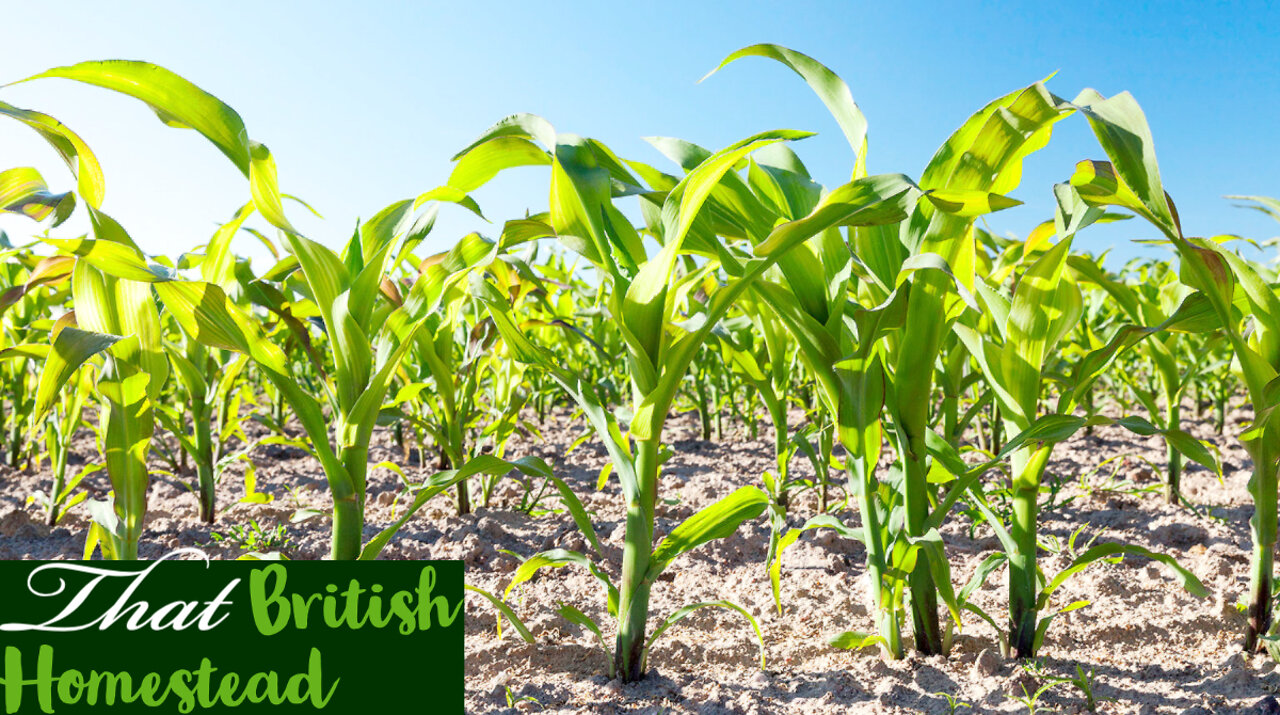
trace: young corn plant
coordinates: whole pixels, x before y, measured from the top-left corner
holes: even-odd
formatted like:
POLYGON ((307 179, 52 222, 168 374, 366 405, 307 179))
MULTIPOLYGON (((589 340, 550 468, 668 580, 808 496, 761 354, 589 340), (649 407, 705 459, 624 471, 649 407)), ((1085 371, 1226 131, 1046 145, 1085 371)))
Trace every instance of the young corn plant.
POLYGON ((785 526, 793 492, 803 487, 801 481, 790 478, 790 464, 800 446, 790 437, 785 396, 792 383, 791 363, 788 359, 785 327, 767 306, 760 305, 749 294, 741 300, 747 315, 724 321, 716 328, 719 350, 726 368, 741 375, 745 383, 751 386, 764 404, 774 431, 774 455, 776 472, 765 471, 761 479, 770 498, 769 515, 771 535, 765 562, 767 568, 773 561, 785 526), (757 332, 763 338, 757 342, 757 332))
MULTIPOLYGON (((105 354, 96 380, 100 433, 99 446, 113 490, 107 501, 87 503, 93 520, 86 548, 86 559, 99 544, 105 559, 136 560, 146 509, 150 474, 147 461, 155 425, 153 410, 169 370, 160 343, 159 313, 147 282, 123 278, 95 267, 87 261, 76 260, 73 277, 76 328, 61 320, 52 332, 50 356, 43 366, 36 402, 36 421, 42 421, 66 383, 93 355, 105 354)), ((106 246, 108 252, 138 250, 121 227, 104 214, 90 212, 97 238, 68 241, 49 240, 60 247, 89 244, 106 246)), ((164 272, 164 266, 142 263, 135 269, 141 273, 164 272)))
MULTIPOLYGON (((1015 449, 1005 446, 1011 478, 1012 514, 1007 529, 1003 518, 989 507, 980 493, 974 491, 974 500, 1006 550, 1009 578, 1010 643, 1018 658, 1034 657, 1056 612, 1040 618, 1055 590, 1070 577, 1095 561, 1122 553, 1136 554, 1162 562, 1175 571, 1189 592, 1199 596, 1207 593, 1197 579, 1170 558, 1136 546, 1110 543, 1087 549, 1053 579, 1046 579, 1037 566, 1039 502, 1042 480, 1054 446, 1090 423, 1113 423, 1105 417, 1084 418, 1073 415, 1080 398, 1119 351, 1164 330, 1183 329, 1205 315, 1205 303, 1191 299, 1165 321, 1154 327, 1131 326, 1121 329, 1107 345, 1083 357, 1065 384, 1055 411, 1043 417, 1042 401, 1049 375, 1045 365, 1063 339, 1073 330, 1083 311, 1083 299, 1067 261, 1074 235, 1102 215, 1102 210, 1087 206, 1072 187, 1060 184, 1055 191, 1059 203, 1055 230, 1060 239, 1021 273, 1012 298, 1007 298, 995 288, 984 284, 979 291, 994 329, 984 334, 964 324, 954 326, 994 392, 1008 433, 1020 435, 1025 443, 1015 449)), ((1140 418, 1123 418, 1113 422, 1145 435, 1158 433, 1216 473, 1218 466, 1207 446, 1175 428, 1158 429, 1140 418)))
POLYGON ((52 475, 50 489, 47 494, 38 490, 28 497, 28 502, 42 504, 46 511, 46 524, 51 527, 56 525, 69 511, 87 498, 89 492, 76 490, 83 478, 102 468, 100 463, 86 465, 71 476, 70 463, 72 441, 78 429, 84 422, 84 410, 91 397, 94 387, 92 370, 81 370, 68 380, 72 387, 64 391, 49 413, 49 417, 44 426, 44 444, 52 475))
MULTIPOLYGON (((100 385, 110 402, 108 441, 115 435, 124 448, 107 450, 107 467, 117 491, 116 510, 124 515, 123 525, 110 524, 112 549, 124 545, 123 558, 135 558, 146 494, 146 445, 154 428, 151 407, 168 372, 152 288, 187 335, 209 347, 245 354, 284 396, 305 430, 326 475, 333 498, 331 558, 338 559, 375 558, 396 531, 432 496, 477 473, 521 467, 546 471, 546 465, 531 459, 519 464, 489 457, 438 473, 421 484, 412 505, 400 520, 363 545, 365 485, 369 442, 392 377, 426 318, 380 299, 384 276, 431 228, 433 211, 414 221, 414 201, 407 199, 393 204, 362 225, 340 254, 295 232, 285 216, 277 183, 274 159, 264 145, 249 140, 242 119, 229 106, 179 76, 155 65, 131 61, 106 61, 53 69, 30 78, 59 77, 101 86, 145 101, 170 126, 193 128, 207 138, 249 178, 254 210, 283 233, 293 253, 268 273, 285 279, 297 271, 321 314, 335 375, 325 389, 331 417, 326 418, 320 402, 293 379, 285 353, 265 338, 254 317, 231 301, 221 286, 235 261, 228 260, 229 239, 203 259, 209 266, 229 266, 216 282, 183 280, 175 270, 149 262, 116 223, 91 210, 96 235, 94 240, 48 241, 78 258, 73 279, 78 318, 92 333, 62 331, 79 349, 65 351, 55 335, 54 353, 71 359, 46 364, 52 394, 66 380, 67 366, 77 367, 91 354, 112 348, 100 385), (117 486, 113 461, 122 461, 126 478, 117 486), (364 326, 382 326, 371 338, 364 326)), ((421 313, 436 307, 423 301, 421 313)))
MULTIPOLYGON (((494 165, 551 165, 549 232, 592 263, 601 279, 602 300, 624 336, 632 405, 628 434, 624 436, 616 418, 606 411, 594 386, 561 365, 524 335, 505 295, 489 283, 478 292, 515 357, 549 374, 578 404, 608 452, 627 505, 621 582, 607 610, 619 620, 611 670, 626 682, 641 679, 645 667, 650 590, 659 575, 678 556, 706 542, 729 535, 744 521, 757 517, 769 499, 759 488, 745 487, 695 514, 654 545, 654 508, 660 492, 663 426, 690 364, 707 341, 714 326, 744 292, 788 252, 831 226, 896 220, 903 215, 902 202, 912 186, 899 176, 869 177, 832 192, 806 216, 768 228, 751 256, 730 250, 705 222, 700 210, 724 182, 742 181, 731 169, 751 153, 773 143, 808 136, 803 132, 777 131, 756 135, 709 155, 683 179, 648 193, 607 148, 593 140, 556 133, 544 119, 520 114, 499 123, 461 153, 452 181, 484 166, 491 177, 494 165), (705 272, 678 273, 679 257, 688 253, 701 255, 724 271, 728 281, 709 293, 699 321, 682 322, 675 308, 691 299, 705 272), (649 230, 662 247, 650 257, 634 228, 614 205, 612 194, 640 193, 651 204, 649 230)), ((516 579, 542 567, 584 562, 582 555, 557 552, 529 557, 516 579)), ((667 619, 654 635, 691 611, 688 606, 667 619)))
MULTIPOLYGON (((167 379, 168 367, 161 344, 158 311, 147 283, 137 280, 138 273, 126 279, 110 275, 78 259, 72 268, 71 294, 76 308, 74 320, 62 320, 50 332, 51 348, 42 368, 33 408, 33 423, 41 423, 64 384, 90 356, 107 351, 95 384, 100 397, 99 416, 102 437, 100 447, 113 491, 108 501, 88 503, 93 520, 87 551, 100 542, 105 558, 136 559, 146 508, 146 493, 149 481, 146 457, 154 427, 151 407, 167 379)), ((99 162, 79 136, 53 117, 0 102, 0 113, 32 128, 57 152, 77 179, 77 191, 53 202, 57 221, 66 217, 61 207, 84 203, 95 241, 48 241, 56 246, 91 243, 104 246, 107 252, 137 250, 130 237, 118 223, 100 210, 106 186, 99 162)), ((38 189, 22 200, 48 206, 47 192, 38 189)), ((151 277, 169 269, 144 264, 139 273, 151 277)))
MULTIPOLYGON (((467 462, 479 454, 483 437, 500 433, 502 444, 511 433, 507 428, 520 406, 509 388, 501 397, 506 398, 498 420, 490 420, 482 436, 479 424, 486 411, 482 401, 486 384, 501 378, 501 362, 488 359, 493 348, 493 329, 479 320, 480 311, 458 276, 470 270, 488 270, 507 282, 512 271, 503 262, 494 260, 504 243, 495 244, 474 233, 463 238, 452 250, 421 262, 417 284, 425 288, 411 290, 406 308, 427 318, 405 363, 407 378, 394 403, 411 402, 416 414, 409 416, 410 424, 429 435, 437 450, 439 469, 447 470, 467 462), (428 310, 428 303, 439 307, 428 310)), ((472 497, 467 481, 456 484, 457 513, 466 514, 472 511, 472 497)))
MULTIPOLYGON (((1193 291, 1179 282, 1173 273, 1156 267, 1142 271, 1136 284, 1123 283, 1106 274, 1096 263, 1081 256, 1070 256, 1067 260, 1072 270, 1102 287, 1121 309, 1127 322, 1140 325, 1156 325, 1165 321, 1193 291)), ((1180 349, 1186 341, 1177 333, 1151 336, 1139 344, 1139 351, 1158 377, 1160 400, 1150 391, 1130 385, 1154 421, 1177 434, 1181 426, 1181 407, 1185 392, 1203 365, 1181 353, 1180 349)), ((1181 499, 1180 486, 1183 469, 1183 455, 1170 440, 1166 443, 1166 502, 1177 505, 1181 499)), ((1127 378, 1129 372, 1121 372, 1127 378)))
POLYGON ((211 349, 184 334, 182 344, 166 343, 165 348, 174 371, 175 393, 169 403, 158 405, 155 413, 158 421, 175 439, 181 455, 177 465, 178 471, 185 472, 184 465, 194 465, 195 475, 193 490, 198 499, 198 517, 203 523, 213 524, 217 513, 216 486, 221 475, 219 467, 227 434, 228 404, 232 401, 236 384, 242 379, 247 359, 242 356, 223 362, 220 358, 222 351, 211 349))
MULTIPOLYGON (((895 386, 887 406, 894 425, 895 444, 903 476, 903 503, 908 537, 922 538, 929 524, 929 409, 932 401, 934 366, 950 327, 968 305, 965 296, 976 289, 974 214, 1004 208, 1018 203, 1003 196, 1019 184, 1023 158, 1047 144, 1055 123, 1070 111, 1040 83, 998 98, 974 115, 946 142, 926 168, 919 184, 936 198, 931 202, 920 202, 901 235, 911 261, 936 260, 945 270, 916 271, 912 274, 903 327, 889 340, 895 386), (960 204, 951 211, 939 210, 939 203, 954 199, 960 204)), ((931 563, 941 555, 926 553, 916 564, 911 577, 911 606, 916 649, 927 654, 945 650, 937 615, 937 595, 942 587, 933 577, 942 571, 931 563)))
MULTIPOLYGON (((896 613, 908 590, 915 649, 937 654, 946 648, 937 613, 940 594, 958 621, 945 555, 936 528, 946 514, 930 507, 939 499, 926 479, 931 470, 928 443, 935 365, 951 325, 972 303, 977 255, 973 222, 977 216, 1019 204, 1003 194, 1018 186, 1023 158, 1047 143, 1053 124, 1070 110, 1039 83, 990 102, 951 136, 927 166, 919 185, 927 200, 915 201, 909 219, 891 228, 870 227, 851 231, 848 243, 836 242, 813 254, 819 268, 786 274, 792 294, 789 322, 782 307, 775 306, 805 352, 809 369, 826 373, 818 379, 855 473, 868 552, 868 571, 879 635, 850 634, 836 639, 846 645, 882 644, 894 658, 903 654, 896 613), (898 457, 896 488, 880 483, 873 472, 882 448, 881 409, 887 409, 898 457), (850 293, 877 307, 866 311, 853 339, 841 334, 840 312, 850 293), (900 535, 888 527, 902 524, 900 535)), ((756 45, 731 54, 722 65, 755 54, 782 62, 804 78, 832 112, 856 155, 854 177, 866 172, 866 121, 844 82, 828 69, 804 55, 772 45, 756 45)))
MULTIPOLYGON (((30 421, 35 404, 36 390, 30 375, 38 375, 38 370, 30 365, 48 360, 47 332, 58 324, 46 317, 54 307, 62 305, 71 296, 62 286, 69 283, 73 260, 58 256, 42 258, 32 255, 27 249, 11 249, 5 252, 19 261, 4 267, 25 267, 17 273, 18 283, 0 296, 0 313, 3 317, 5 342, 24 341, 0 349, 0 358, 4 363, 21 362, 6 373, 13 378, 8 391, 12 398, 7 438, 11 466, 20 461, 24 442, 33 442, 25 451, 31 455, 36 441, 30 439, 37 426, 30 421)), ((72 440, 82 421, 84 409, 93 389, 90 371, 81 371, 73 377, 74 389, 62 396, 43 425, 42 436, 45 452, 35 457, 37 463, 47 456, 52 473, 51 487, 48 493, 38 489, 28 496, 27 503, 37 503, 45 508, 47 526, 53 526, 71 509, 87 497, 87 492, 75 492, 79 482, 96 467, 87 467, 69 477, 69 461, 72 440)))
MULTIPOLYGON (((72 261, 59 257, 45 258, 37 255, 28 247, 7 246, 7 240, 0 244, 0 272, 11 286, 0 295, 0 382, 8 399, 7 411, 0 401, 0 421, 3 425, 3 448, 7 465, 16 469, 24 465, 29 469, 37 453, 35 441, 30 439, 34 427, 32 421, 40 361, 46 356, 47 346, 37 347, 38 343, 46 341, 53 311, 66 302, 72 261)), ((19 199, 6 210, 40 220, 52 217, 51 228, 60 220, 55 211, 39 203, 33 208, 27 201, 19 199)), ((41 181, 21 185, 21 191, 43 192, 41 181)), ((67 198, 59 200, 62 206, 74 204, 74 194, 67 194, 67 198)), ((10 196, 0 201, 13 200, 14 187, 9 187, 10 196)))
POLYGON ((1256 508, 1250 522, 1253 543, 1245 650, 1252 651, 1264 645, 1274 649, 1273 597, 1275 593, 1274 554, 1277 529, 1277 481, 1280 476, 1280 422, 1273 417, 1280 398, 1280 299, 1255 266, 1214 240, 1185 236, 1174 203, 1163 188, 1150 129, 1141 108, 1128 92, 1108 98, 1087 89, 1075 101, 1088 120, 1109 161, 1082 161, 1070 181, 1087 203, 1121 207, 1138 215, 1157 228, 1179 253, 1181 281, 1197 291, 1212 308, 1238 362, 1255 417, 1253 424, 1239 436, 1253 460, 1253 473, 1248 486, 1256 508))

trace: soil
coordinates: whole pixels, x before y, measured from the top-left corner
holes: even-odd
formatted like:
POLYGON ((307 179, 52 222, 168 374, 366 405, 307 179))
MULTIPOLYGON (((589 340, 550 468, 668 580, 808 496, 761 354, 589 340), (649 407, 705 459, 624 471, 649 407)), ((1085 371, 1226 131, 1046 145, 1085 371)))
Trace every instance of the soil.
MULTIPOLYGON (((653 588, 651 625, 685 604, 729 598, 752 613, 764 631, 767 665, 761 671, 757 642, 746 619, 727 609, 702 609, 671 628, 653 648, 645 681, 627 686, 606 677, 607 659, 594 635, 557 614, 558 602, 572 603, 611 631, 599 581, 578 566, 547 570, 511 595, 510 602, 537 639, 528 645, 507 626, 498 639, 493 606, 475 594, 467 595, 466 696, 468 712, 645 713, 948 713, 945 693, 970 706, 958 712, 1028 712, 1028 707, 1010 697, 1047 683, 1044 677, 1091 673, 1099 713, 1279 712, 1280 674, 1267 656, 1246 656, 1240 648, 1245 619, 1236 606, 1248 583, 1250 460, 1233 436, 1251 415, 1237 409, 1228 416, 1227 436, 1219 436, 1206 421, 1186 420, 1185 429, 1220 446, 1224 479, 1192 464, 1183 477, 1184 494, 1200 511, 1167 505, 1159 488, 1165 453, 1162 441, 1104 426, 1059 445, 1048 471, 1064 484, 1040 522, 1041 533, 1065 543, 1080 526, 1101 539, 1133 543, 1174 557, 1201 579, 1211 595, 1193 598, 1157 562, 1135 557, 1089 568, 1054 595, 1056 609, 1086 599, 1091 605, 1058 616, 1047 633, 1040 670, 1000 658, 995 630, 969 614, 948 655, 885 661, 875 650, 845 651, 828 646, 825 637, 844 630, 873 630, 865 599, 862 545, 825 530, 807 532, 785 554, 782 582, 784 612, 776 612, 764 569, 769 530, 763 519, 681 557, 653 588)), ((327 486, 314 460, 295 447, 257 444, 251 451, 259 490, 274 497, 270 504, 231 503, 243 495, 243 461, 229 468, 221 484, 218 523, 211 527, 197 522, 195 495, 177 477, 155 477, 140 557, 153 558, 180 546, 198 546, 220 559, 244 553, 230 527, 255 521, 267 532, 282 524, 289 542, 265 544, 295 560, 325 557, 329 526, 324 516, 291 523, 299 507, 327 508, 327 486)), ((523 557, 554 547, 591 552, 554 491, 510 477, 498 483, 489 505, 459 517, 443 495, 427 505, 384 550, 383 559, 463 559, 469 583, 500 595, 523 557)), ((720 441, 699 440, 696 419, 687 414, 671 418, 666 437, 675 454, 665 466, 657 523, 658 536, 735 487, 755 483, 773 465, 771 432, 765 423, 754 440, 737 430, 720 441)), ((542 439, 518 438, 508 447, 508 458, 532 454, 548 460, 584 501, 602 542, 604 569, 617 581, 623 535, 623 508, 616 479, 597 492, 595 483, 607 456, 593 439, 564 454, 585 429, 566 409, 550 416, 541 429, 542 439)), ((49 474, 0 468, 0 558, 80 558, 88 517, 81 505, 51 530, 27 494, 48 487, 49 474)), ((955 513, 943 530, 954 583, 961 585, 999 544, 989 529, 955 513)), ((370 468, 366 540, 392 521, 408 502, 400 475, 385 467, 370 468)), ((1006 572, 999 570, 976 592, 975 603, 1003 623, 1006 572)), ((1086 712, 1084 695, 1072 685, 1056 685, 1041 696, 1038 705, 1064 712, 1086 712)), ((386 431, 378 432, 370 462, 405 462, 386 431)), ((816 495, 810 491, 794 500, 789 525, 798 526, 816 511, 816 495)), ((88 432, 77 441, 73 469, 96 456, 88 432)), ((414 453, 403 473, 411 483, 430 474, 414 453)), ((1042 556, 1042 568, 1051 576, 1071 559, 1065 554, 1042 556)), ((82 482, 99 499, 110 487, 100 472, 82 482)), ((803 457, 792 464, 799 476, 813 474, 803 457)), ((854 509, 837 512, 848 524, 858 523, 854 509)))

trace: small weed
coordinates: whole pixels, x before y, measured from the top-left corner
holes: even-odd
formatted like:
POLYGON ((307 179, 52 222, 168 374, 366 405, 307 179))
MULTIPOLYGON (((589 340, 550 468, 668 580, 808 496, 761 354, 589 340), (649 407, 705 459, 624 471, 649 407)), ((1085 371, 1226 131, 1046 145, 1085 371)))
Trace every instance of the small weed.
POLYGON ((251 520, 248 525, 230 525, 225 535, 215 532, 210 535, 212 542, 228 542, 235 545, 242 550, 262 552, 279 551, 289 548, 291 541, 285 526, 281 524, 271 529, 265 529, 255 520, 251 520))

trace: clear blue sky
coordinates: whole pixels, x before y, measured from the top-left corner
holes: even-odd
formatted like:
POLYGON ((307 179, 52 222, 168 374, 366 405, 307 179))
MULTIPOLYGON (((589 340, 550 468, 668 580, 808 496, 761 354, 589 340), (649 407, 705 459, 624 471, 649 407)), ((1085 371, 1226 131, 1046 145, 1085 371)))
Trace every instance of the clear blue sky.
MULTIPOLYGON (((796 128, 821 133, 794 146, 818 179, 831 187, 847 179, 853 158, 833 120, 797 76, 766 59, 746 59, 699 85, 697 80, 731 50, 762 41, 782 44, 818 58, 846 79, 870 123, 870 170, 917 175, 948 133, 988 100, 1056 72, 1049 89, 1068 99, 1088 85, 1107 95, 1129 89, 1143 106, 1154 131, 1162 172, 1188 233, 1275 236, 1280 226, 1260 214, 1233 208, 1221 195, 1231 193, 1280 195, 1280 11, 1261 3, 990 3, 960 8, 961 3, 788 2, 784 4, 686 1, 674 3, 278 3, 68 2, 53 14, 41 3, 9 4, 5 10, 5 40, 0 46, 0 84, 83 59, 144 58, 180 73, 233 106, 244 118, 251 136, 273 148, 284 190, 304 197, 326 216, 323 222, 290 213, 305 234, 335 246, 349 236, 356 219, 445 182, 450 156, 498 118, 521 110, 544 115, 560 130, 594 136, 624 156, 672 169, 641 137, 668 134, 715 148, 768 128, 796 128)), ((0 100, 53 114, 79 132, 101 157, 107 177, 106 211, 121 221, 146 251, 176 255, 201 242, 247 198, 247 183, 228 161, 194 132, 167 129, 135 100, 60 79, 0 89, 0 100)), ((992 217, 991 228, 1023 234, 1051 213, 1051 185, 1068 177, 1076 160, 1102 156, 1082 117, 1062 121, 1049 147, 1031 158, 1017 196, 1028 205, 992 217)), ((527 170, 498 181, 476 194, 487 215, 499 220, 546 208, 545 171, 527 170)), ((0 167, 36 165, 58 191, 72 186, 63 166, 29 129, 8 121, 0 126, 0 167)), ((1115 245, 1118 257, 1141 251, 1129 239, 1154 237, 1145 224, 1133 221, 1083 234, 1077 247, 1096 251, 1115 245)), ((467 230, 495 231, 449 207, 428 246, 442 250, 467 230)), ((5 216, 0 223, 15 239, 29 234, 33 223, 5 216)), ((253 240, 245 235, 236 248, 253 254, 253 240)))

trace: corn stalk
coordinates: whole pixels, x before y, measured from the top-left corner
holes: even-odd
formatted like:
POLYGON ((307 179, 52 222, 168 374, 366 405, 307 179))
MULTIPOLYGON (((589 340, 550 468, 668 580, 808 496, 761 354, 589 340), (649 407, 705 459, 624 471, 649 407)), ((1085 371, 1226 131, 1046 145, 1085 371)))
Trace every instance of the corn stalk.
POLYGON ((1277 481, 1280 464, 1280 426, 1272 417, 1280 397, 1280 299, 1250 264, 1212 240, 1185 237, 1175 207, 1162 185, 1150 130, 1142 110, 1128 92, 1106 98, 1092 90, 1085 90, 1075 101, 1087 117, 1110 162, 1082 161, 1070 180, 1087 202, 1124 207, 1150 222, 1175 246, 1181 260, 1180 277, 1183 283, 1200 292, 1213 308, 1239 363, 1255 416, 1254 424, 1239 437, 1253 459, 1253 473, 1248 486, 1256 508, 1250 523, 1253 545, 1245 648, 1251 652, 1273 633, 1272 603, 1275 590, 1274 555, 1277 527, 1277 481))

